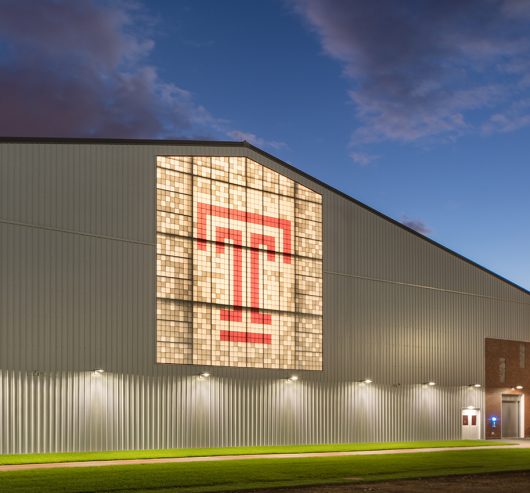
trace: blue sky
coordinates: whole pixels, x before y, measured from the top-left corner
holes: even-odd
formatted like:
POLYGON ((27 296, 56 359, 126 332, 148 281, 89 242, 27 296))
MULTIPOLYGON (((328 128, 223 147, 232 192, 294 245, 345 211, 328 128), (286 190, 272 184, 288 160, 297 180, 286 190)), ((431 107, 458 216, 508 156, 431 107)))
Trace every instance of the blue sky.
POLYGON ((373 3, 360 0, 202 0, 114 2, 102 1, 0 0, 0 91, 4 98, 0 124, 1 135, 62 136, 247 140, 392 217, 418 229, 430 237, 523 286, 530 289, 530 164, 530 2, 523 0, 379 0, 373 3))

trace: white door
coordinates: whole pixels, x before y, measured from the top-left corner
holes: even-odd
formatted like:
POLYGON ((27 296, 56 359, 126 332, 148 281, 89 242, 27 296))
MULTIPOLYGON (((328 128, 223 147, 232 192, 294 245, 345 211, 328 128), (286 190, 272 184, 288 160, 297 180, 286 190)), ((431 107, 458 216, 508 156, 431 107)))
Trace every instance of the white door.
POLYGON ((480 411, 476 409, 463 409, 462 412, 462 440, 476 440, 480 439, 480 411))

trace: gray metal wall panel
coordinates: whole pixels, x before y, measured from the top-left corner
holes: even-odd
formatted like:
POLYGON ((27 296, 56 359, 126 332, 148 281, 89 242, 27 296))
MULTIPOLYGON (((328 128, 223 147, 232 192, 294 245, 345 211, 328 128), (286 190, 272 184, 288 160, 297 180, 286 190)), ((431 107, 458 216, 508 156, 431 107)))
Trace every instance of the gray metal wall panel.
POLYGON ((241 147, 93 144, 0 144, 0 343, 2 450, 13 451, 251 444, 389 439, 424 437, 452 438, 459 435, 459 414, 469 383, 483 383, 484 337, 530 340, 530 296, 304 177, 252 151, 241 147), (324 194, 324 372, 300 372, 301 380, 287 392, 283 382, 289 371, 214 367, 207 392, 195 382, 199 367, 155 364, 154 266, 155 230, 154 195, 155 156, 162 155, 245 155, 324 194), (433 404, 418 384, 432 378, 443 386, 433 391, 438 408, 427 412, 424 422, 407 416, 433 404), (105 391, 95 392, 89 369, 105 368, 105 391), (379 385, 360 391, 354 381, 371 376, 379 385), (433 428, 431 411, 442 424, 433 428), (33 377, 31 371, 43 372, 44 377, 33 377), (10 435, 13 425, 22 434, 10 435))
POLYGON ((53 371, 57 369, 82 370, 100 368, 123 371, 150 372, 154 367, 155 343, 152 336, 153 326, 154 295, 152 279, 154 275, 153 257, 154 247, 100 238, 0 223, 0 270, 2 277, 0 295, 0 324, 8 342, 0 345, 1 368, 10 368, 53 371))
POLYGON ((152 377, 106 373, 102 376, 73 372, 35 375, 21 372, 0 371, 0 397, 5 404, 0 407, 0 454, 58 451, 171 448, 306 443, 333 443, 367 441, 392 441, 460 438, 460 410, 468 406, 483 407, 483 391, 479 389, 412 386, 395 387, 342 382, 325 385, 306 382, 287 384, 283 381, 258 379, 249 381, 214 378, 202 381, 195 377, 152 377))

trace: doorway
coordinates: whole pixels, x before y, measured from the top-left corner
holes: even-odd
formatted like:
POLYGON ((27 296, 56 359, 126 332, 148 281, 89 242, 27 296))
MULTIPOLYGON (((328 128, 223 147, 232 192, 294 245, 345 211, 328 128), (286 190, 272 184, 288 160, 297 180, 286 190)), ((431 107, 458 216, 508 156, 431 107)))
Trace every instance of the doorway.
POLYGON ((471 409, 467 408, 462 410, 462 440, 480 440, 480 409, 471 409))
POLYGON ((501 416, 502 436, 504 438, 520 438, 521 422, 521 397, 518 395, 502 395, 502 412, 501 416))

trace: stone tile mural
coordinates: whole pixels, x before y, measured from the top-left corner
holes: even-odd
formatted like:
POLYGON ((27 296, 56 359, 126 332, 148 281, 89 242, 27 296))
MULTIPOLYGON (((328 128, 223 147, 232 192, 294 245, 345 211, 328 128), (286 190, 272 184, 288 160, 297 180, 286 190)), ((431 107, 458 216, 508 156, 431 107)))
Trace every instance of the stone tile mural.
POLYGON ((247 158, 237 157, 204 157, 158 156, 157 161, 157 363, 316 370, 322 370, 322 199, 321 195, 247 158))

